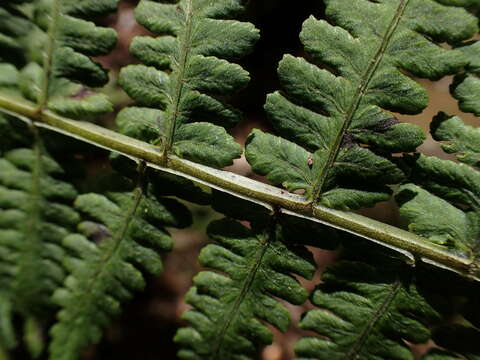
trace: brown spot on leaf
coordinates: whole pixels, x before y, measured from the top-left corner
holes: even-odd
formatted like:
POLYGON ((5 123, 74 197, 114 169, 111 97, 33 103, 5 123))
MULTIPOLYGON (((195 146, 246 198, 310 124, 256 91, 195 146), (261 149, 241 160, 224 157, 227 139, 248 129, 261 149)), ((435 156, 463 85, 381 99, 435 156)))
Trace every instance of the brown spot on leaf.
POLYGON ((353 137, 351 133, 347 132, 346 132, 343 137, 342 139, 341 148, 345 148, 348 149, 354 146, 355 144, 354 138, 353 137))
POLYGON ((370 130, 377 133, 383 133, 387 131, 393 126, 401 122, 400 120, 394 117, 386 119, 385 119, 379 122, 370 128, 368 129, 370 130))
POLYGON ((72 98, 78 100, 84 99, 86 97, 94 93, 88 89, 84 87, 82 87, 76 94, 71 97, 72 98))

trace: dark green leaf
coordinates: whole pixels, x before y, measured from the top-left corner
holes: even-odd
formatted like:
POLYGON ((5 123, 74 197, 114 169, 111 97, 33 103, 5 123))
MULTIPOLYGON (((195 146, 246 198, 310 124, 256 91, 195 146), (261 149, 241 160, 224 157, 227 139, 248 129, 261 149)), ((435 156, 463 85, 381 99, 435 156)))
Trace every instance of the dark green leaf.
POLYGON ((312 301, 319 309, 310 310, 301 320, 300 328, 316 332, 320 337, 309 336, 300 340, 295 348, 299 360, 316 359, 338 360, 343 359, 373 360, 413 360, 413 355, 404 340, 414 343, 423 343, 429 339, 430 333, 426 325, 430 321, 438 319, 439 315, 426 301, 417 287, 400 278, 395 271, 355 262, 342 262, 328 269, 322 276, 322 283, 313 295, 312 301))
POLYGON ((165 227, 185 227, 191 224, 191 215, 183 205, 172 199, 155 197, 150 190, 143 191, 138 186, 133 193, 109 193, 105 196, 96 194, 86 194, 78 197, 74 205, 78 210, 94 222, 83 222, 79 227, 80 234, 74 234, 66 237, 62 244, 76 254, 65 259, 65 265, 70 273, 63 287, 54 293, 54 301, 63 308, 58 315, 58 321, 51 331, 53 338, 50 348, 51 359, 73 360, 79 358, 82 349, 88 345, 99 340, 103 329, 110 323, 110 318, 120 312, 121 304, 132 297, 132 292, 144 288, 144 279, 140 269, 156 274, 162 270, 162 262, 158 251, 166 251, 171 249, 172 241, 165 227))
MULTIPOLYGON (((144 140, 161 144, 163 152, 172 152, 184 158, 214 167, 222 167, 232 164, 234 158, 239 157, 241 153, 240 148, 224 130, 210 123, 229 128, 240 120, 239 113, 224 102, 225 96, 235 92, 246 86, 249 80, 248 73, 238 65, 228 62, 243 56, 249 52, 259 37, 258 32, 252 24, 229 19, 243 10, 242 0, 214 1, 201 1, 181 0, 174 4, 167 0, 161 1, 141 0, 135 10, 135 15, 138 22, 152 32, 163 35, 156 38, 146 37, 138 37, 133 40, 130 51, 139 59, 154 68, 137 65, 123 69, 120 75, 120 83, 127 93, 140 105, 162 110, 162 121, 156 129, 157 139, 152 139, 151 132, 142 130, 146 127, 143 120, 136 121, 131 117, 128 135, 144 140), (135 127, 142 128, 134 131, 135 127)), ((122 128, 126 128, 125 117, 121 117, 122 128)))
POLYGON ((295 304, 301 304, 307 299, 307 293, 293 276, 294 273, 310 279, 315 270, 311 256, 303 247, 290 245, 282 240, 281 233, 275 224, 260 227, 255 230, 250 230, 233 220, 224 219, 211 224, 208 231, 210 236, 215 242, 202 250, 199 260, 202 265, 216 270, 200 272, 194 279, 194 286, 187 295, 187 302, 194 306, 194 310, 187 311, 183 316, 191 325, 178 331, 175 340, 182 347, 177 356, 182 359, 223 359, 253 359, 260 345, 270 344, 273 335, 262 321, 268 322, 284 332, 290 323, 288 310, 272 296, 274 296, 295 304))
POLYGON ((477 20, 464 9, 444 6, 432 0, 393 1, 343 0, 326 0, 326 20, 317 20, 313 16, 304 22, 300 37, 311 62, 287 54, 280 62, 278 72, 283 92, 269 95, 265 107, 275 129, 284 139, 254 133, 248 143, 246 155, 254 170, 274 183, 293 191, 304 190, 308 200, 343 209, 353 209, 386 199, 385 185, 400 183, 405 176, 391 160, 391 153, 415 151, 425 138, 420 128, 414 125, 401 123, 388 110, 412 115, 421 112, 428 104, 427 92, 404 72, 434 80, 459 71, 468 63, 467 57, 461 50, 447 50, 437 45, 441 42, 455 43, 470 38, 477 30, 477 20), (365 192, 366 199, 361 200, 361 190, 380 186, 374 195, 365 192), (354 201, 348 196, 332 196, 357 190, 354 201))

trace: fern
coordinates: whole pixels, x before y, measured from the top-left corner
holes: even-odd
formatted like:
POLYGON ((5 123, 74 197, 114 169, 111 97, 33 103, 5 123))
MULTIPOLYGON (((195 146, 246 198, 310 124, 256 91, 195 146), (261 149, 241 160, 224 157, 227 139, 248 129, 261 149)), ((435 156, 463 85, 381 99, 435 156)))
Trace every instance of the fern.
POLYGON ((234 16, 243 9, 240 0, 228 1, 204 1, 182 0, 175 5, 142 0, 135 11, 137 21, 152 32, 166 35, 155 38, 139 36, 132 41, 131 52, 147 65, 133 65, 125 67, 120 74, 120 85, 141 107, 126 108, 117 119, 121 133, 160 144, 165 153, 170 151, 182 157, 214 167, 222 167, 232 164, 232 160, 241 155, 241 149, 221 126, 231 127, 240 120, 239 112, 222 102, 218 97, 237 91, 249 82, 248 73, 239 66, 226 61, 238 58, 248 53, 258 38, 258 31, 250 24, 228 19, 234 16))
MULTIPOLYGON (((108 54, 116 42, 116 33, 111 29, 101 28, 88 21, 81 19, 105 14, 115 9, 116 1, 105 0, 79 4, 72 1, 48 0, 33 1, 4 1, 0 6, 1 23, 0 32, 2 55, 0 61, 7 61, 12 64, 0 64, 1 83, 0 87, 16 97, 22 97, 35 103, 37 116, 45 107, 66 116, 86 118, 114 110, 105 95, 91 91, 87 86, 96 87, 104 85, 108 80, 107 72, 90 57, 108 54)), ((76 226, 80 219, 76 211, 70 208, 77 194, 73 187, 56 179, 61 171, 61 167, 46 154, 40 132, 34 128, 35 135, 29 145, 34 150, 20 149, 7 153, 2 161, 2 212, 1 221, 3 230, 5 273, 12 277, 3 293, 14 305, 12 309, 27 318, 25 339, 35 356, 41 352, 42 345, 35 333, 40 330, 31 327, 35 319, 45 319, 44 310, 52 310, 51 294, 64 280, 65 272, 61 263, 64 256, 62 241, 76 226)), ((4 335, 8 347, 14 346, 11 326, 7 324, 3 327, 10 334, 4 335)))
POLYGON ((455 154, 458 160, 463 163, 473 166, 479 167, 480 163, 480 130, 471 126, 465 125, 461 119, 455 116, 453 117, 449 116, 444 113, 439 113, 433 120, 431 124, 431 129, 432 135, 435 140, 444 142, 441 146, 446 153, 455 154))
MULTIPOLYGON (((64 280, 65 272, 61 263, 64 253, 61 240, 73 231, 80 218, 76 211, 72 210, 71 205, 77 194, 75 188, 61 180, 62 170, 54 160, 43 153, 38 144, 34 149, 20 148, 8 151, 0 160, 0 233, 1 291, 0 296, 3 310, 10 309, 28 319, 41 319, 46 311, 52 311, 53 304, 50 298, 52 293, 64 280)), ((8 310, 2 320, 2 330, 0 334, 7 347, 15 346, 14 336, 8 321, 8 310)))
POLYGON ((212 195, 212 204, 215 210, 223 213, 229 217, 210 223, 207 232, 214 243, 206 246, 200 253, 199 260, 202 265, 210 270, 200 272, 193 279, 194 285, 186 295, 186 301, 195 308, 183 313, 183 318, 189 322, 190 326, 179 330, 174 339, 181 347, 178 356, 182 359, 254 359, 261 347, 272 342, 272 334, 265 324, 271 324, 284 333, 290 325, 290 315, 286 307, 276 299, 281 299, 292 304, 301 305, 307 300, 308 295, 295 276, 311 279, 316 269, 313 257, 304 245, 320 246, 327 249, 336 249, 339 244, 337 237, 322 227, 284 214, 269 212, 264 206, 237 199, 234 204, 232 196, 215 190, 212 195), (238 219, 250 223, 248 227, 232 219, 238 219), (327 237, 319 243, 318 239, 323 236, 327 237))
MULTIPOLYGON (((465 54, 469 62, 465 69, 464 73, 456 75, 453 83, 451 86, 451 91, 454 97, 459 100, 459 106, 462 111, 467 112, 471 112, 478 116, 480 115, 480 98, 478 94, 480 87, 480 81, 478 77, 480 70, 478 58, 480 54, 480 49, 478 41, 472 41, 465 44, 462 44, 457 48, 465 54)), ((475 13, 480 14, 480 6, 476 0, 443 0, 450 5, 463 6, 472 9, 475 13)))
POLYGON ((187 209, 175 200, 157 196, 155 188, 151 185, 144 185, 142 169, 139 181, 134 190, 126 193, 86 194, 79 196, 75 202, 75 208, 92 221, 84 221, 78 226, 81 233, 70 235, 64 239, 63 245, 73 251, 74 255, 66 258, 65 265, 70 273, 65 282, 65 287, 55 292, 53 300, 63 308, 58 315, 59 322, 52 328, 51 359, 78 359, 81 350, 86 346, 100 339, 103 328, 108 325, 110 317, 120 312, 120 304, 130 298, 133 291, 143 288, 144 280, 139 268, 155 274, 163 270, 160 255, 156 252, 171 250, 172 241, 164 226, 183 227, 190 225, 191 216, 187 209))
POLYGON ((357 262, 342 262, 327 270, 322 277, 323 282, 313 295, 312 302, 320 308, 308 312, 300 322, 300 328, 314 331, 322 337, 307 337, 299 341, 295 349, 299 360, 316 359, 347 359, 372 360, 389 359, 402 360, 413 359, 413 355, 404 340, 414 343, 422 343, 430 338, 430 333, 426 325, 430 322, 439 318, 439 315, 425 299, 419 290, 408 277, 409 272, 398 269, 393 270, 357 262))
POLYGON ((49 350, 51 360, 77 360, 88 346, 98 342, 125 302, 146 285, 144 273, 157 274, 162 271, 162 254, 174 246, 166 227, 188 227, 193 218, 186 206, 172 197, 208 206, 228 217, 211 223, 207 231, 212 241, 200 252, 199 261, 202 267, 185 299, 193 307, 182 315, 187 324, 175 335, 179 359, 256 359, 263 346, 273 342, 272 326, 283 332, 291 326, 291 306, 305 304, 309 296, 301 278, 312 279, 317 265, 306 246, 342 250, 342 260, 325 271, 299 327, 310 332, 295 346, 299 359, 413 360, 411 345, 432 340, 437 346, 421 358, 428 360, 479 360, 478 285, 464 280, 480 280, 480 195, 480 132, 457 117, 439 113, 431 123, 431 132, 446 153, 456 155, 457 162, 415 153, 425 137, 419 126, 400 122, 395 113, 418 114, 428 105, 427 92, 413 77, 437 80, 449 74, 456 77, 450 90, 464 111, 479 114, 478 42, 471 40, 478 29, 479 0, 325 0, 325 19, 310 18, 304 22, 300 37, 309 60, 285 55, 278 68, 281 90, 267 96, 265 109, 277 136, 255 129, 248 138, 245 154, 254 171, 282 189, 220 170, 242 154, 242 149, 228 133, 243 117, 226 99, 246 87, 251 76, 236 62, 251 51, 260 34, 253 24, 237 20, 248 16, 243 0, 139 0, 134 18, 151 33, 133 39, 129 51, 142 63, 121 67, 117 81, 134 103, 120 109, 116 119, 118 133, 91 123, 114 109, 103 87, 110 79, 97 57, 109 54, 117 42, 115 30, 101 26, 101 17, 115 11, 118 0, 4 0, 0 5, 0 288, 0 359, 9 356, 3 349, 16 347, 19 319, 23 321, 25 343, 34 357, 43 353, 46 327, 50 325, 49 350), (108 161, 118 173, 103 178, 108 166, 102 167, 99 178, 79 179, 81 195, 67 182, 75 161, 95 160, 106 166, 106 157, 70 139, 74 138, 114 152, 108 161), (343 210, 357 210, 389 199, 394 189, 406 231, 343 210), (395 254, 369 247, 356 234, 399 252, 395 254), (63 151, 65 175, 56 159, 56 150, 63 151), (432 298, 433 291, 442 291, 440 304, 432 298), (51 130, 68 137, 52 137, 51 130))
POLYGON ((108 54, 116 44, 116 32, 112 29, 99 27, 84 19, 106 14, 116 9, 117 0, 105 0, 81 2, 58 0, 39 0, 34 2, 28 1, 4 1, 0 7, 1 22, 6 25, 0 27, 0 34, 6 45, 2 49, 2 54, 14 55, 14 59, 4 59, 17 65, 20 70, 17 80, 20 95, 42 107, 46 107, 60 114, 75 118, 84 118, 88 116, 96 116, 113 110, 112 105, 105 95, 93 91, 88 87, 99 87, 108 83, 108 75, 101 65, 90 58, 108 54), (15 53, 7 47, 11 43, 15 45, 15 53), (15 55, 18 51, 21 55, 15 55))
POLYGON ((480 200, 478 196, 480 192, 480 174, 476 168, 465 164, 478 165, 478 152, 480 141, 480 134, 477 129, 464 125, 460 118, 447 116, 441 112, 434 120, 432 124, 432 132, 434 137, 440 140, 446 140, 450 142, 442 146, 445 151, 457 153, 457 157, 463 164, 422 155, 412 160, 412 168, 413 180, 419 185, 409 184, 403 185, 397 195, 397 201, 401 204, 400 213, 407 223, 410 230, 417 233, 435 243, 458 252, 478 264, 478 240, 480 236, 480 200), (441 211, 447 220, 437 223, 432 217, 435 211, 441 211))
MULTIPOLYGON (((22 66, 27 62, 26 55, 19 41, 22 37, 26 37, 32 29, 32 25, 15 7, 15 5, 23 3, 16 1, 4 1, 0 9, 1 26, 0 31, 0 50, 1 48, 0 62, 4 62, 17 65, 22 66)), ((25 4, 28 1, 24 1, 25 4)))
POLYGON ((322 69, 300 58, 286 55, 280 63, 278 71, 284 91, 269 95, 265 108, 276 130, 286 138, 281 138, 255 130, 248 141, 246 155, 254 170, 268 178, 273 184, 282 186, 291 191, 304 190, 307 198, 335 208, 352 209, 373 205, 377 202, 388 199, 390 192, 384 185, 399 183, 405 179, 404 175, 391 159, 391 153, 414 151, 424 138, 420 129, 414 125, 401 123, 391 114, 381 109, 411 114, 420 113, 427 104, 426 91, 399 70, 407 71, 416 76, 433 79, 457 72, 466 64, 466 58, 458 51, 446 51, 428 40, 455 42, 468 38, 476 31, 476 19, 461 9, 447 8, 431 0, 411 1, 386 1, 372 2, 365 0, 348 1, 326 0, 328 18, 339 26, 332 26, 328 22, 311 17, 305 23, 300 37, 313 61, 327 69, 322 69), (373 19, 366 24, 363 19, 373 19))
MULTIPOLYGON (((445 141, 442 147, 445 152, 455 154, 460 163, 431 157, 421 156, 410 159, 414 183, 401 186, 396 197, 400 205, 400 213, 410 230, 426 238, 430 241, 460 254, 471 261, 475 269, 479 267, 480 211, 480 201, 479 196, 480 174, 478 170, 480 150, 480 132, 475 128, 465 125, 459 117, 439 113, 432 122, 431 127, 432 136, 437 140, 445 141), (443 213, 443 221, 437 222, 431 215, 437 211, 443 213)), ((424 358, 428 360, 440 360, 461 359, 454 354, 461 354, 467 359, 476 360, 480 355, 477 344, 480 337, 480 332, 477 328, 463 324, 448 324, 435 330, 433 337, 437 344, 452 352, 446 353, 434 352, 424 358)), ((470 308, 476 305, 468 304, 470 308)))
POLYGON ((194 279, 194 286, 187 295, 185 300, 196 308, 185 313, 183 317, 191 323, 192 327, 180 329, 175 338, 182 347, 178 355, 182 359, 252 359, 257 352, 260 345, 271 344, 273 335, 260 320, 265 321, 286 332, 291 317, 285 307, 271 297, 275 296, 295 304, 301 304, 307 299, 307 293, 290 274, 297 274, 310 279, 316 271, 308 252, 298 246, 289 245, 282 235, 281 227, 274 217, 263 225, 258 224, 251 230, 233 220, 225 219, 214 222, 209 226, 208 234, 216 242, 203 249, 198 260, 204 266, 212 268, 219 272, 207 271, 199 273, 194 279))

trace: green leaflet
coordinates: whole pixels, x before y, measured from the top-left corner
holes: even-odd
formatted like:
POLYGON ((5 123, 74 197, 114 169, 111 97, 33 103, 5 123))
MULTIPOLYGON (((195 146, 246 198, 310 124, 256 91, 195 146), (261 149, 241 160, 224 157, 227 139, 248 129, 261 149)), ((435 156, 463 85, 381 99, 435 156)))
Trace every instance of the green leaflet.
POLYGON ((467 58, 469 62, 465 73, 456 76, 452 85, 451 88, 453 96, 459 101, 459 106, 462 111, 474 113, 476 116, 480 116, 480 81, 479 77, 480 73, 480 42, 476 41, 458 48, 458 50, 463 52, 467 58))
POLYGON ((121 311, 121 303, 131 298, 133 292, 144 287, 144 279, 140 269, 156 275, 162 270, 162 261, 158 252, 170 250, 173 243, 165 227, 185 227, 191 224, 191 215, 185 207, 174 199, 160 197, 152 185, 148 185, 145 189, 138 185, 133 192, 127 193, 87 194, 79 196, 75 202, 75 207, 91 221, 82 222, 78 227, 79 233, 67 236, 62 243, 75 254, 65 260, 65 265, 70 273, 66 280, 63 288, 56 291, 54 295, 54 301, 63 308, 58 314, 58 321, 51 330, 53 339, 50 346, 51 360, 68 360, 79 359, 82 349, 100 339, 103 329, 109 325, 110 318, 121 311))
MULTIPOLYGON (((65 274, 62 264, 64 253, 61 240, 74 230, 80 219, 78 214, 70 207, 77 194, 75 188, 61 180, 62 170, 54 160, 42 152, 39 144, 33 149, 19 148, 6 152, 0 160, 0 294, 2 306, 2 315, 19 313, 24 317, 40 317, 47 311, 52 309, 51 295, 63 282, 65 274)), ((12 339, 8 317, 1 319, 0 336, 2 343, 8 339, 12 339)), ((14 341, 7 341, 7 345, 14 346, 14 341)))
POLYGON ((435 139, 450 141, 441 147, 449 153, 456 153, 458 157, 464 164, 422 155, 407 160, 411 167, 411 180, 418 185, 410 184, 401 186, 396 197, 400 205, 400 214, 408 226, 409 230, 427 238, 431 241, 459 253, 468 258, 474 260, 478 257, 478 240, 480 236, 480 173, 478 169, 467 164, 477 164, 477 152, 478 132, 474 128, 464 125, 459 117, 450 117, 442 113, 434 119, 432 126, 432 132, 435 139), (440 221, 437 214, 441 214, 440 221))
POLYGON ((112 111, 113 106, 105 95, 95 92, 90 88, 104 86, 108 81, 107 71, 91 58, 108 54, 116 44, 116 32, 112 29, 97 26, 92 22, 85 20, 97 16, 104 15, 115 10, 118 0, 79 1, 65 0, 37 0, 29 4, 21 4, 17 1, 4 1, 0 7, 0 22, 5 25, 0 27, 0 47, 2 54, 9 54, 7 58, 1 60, 15 64, 20 71, 18 75, 18 87, 23 97, 67 117, 84 119, 112 111), (9 49, 7 39, 19 49, 9 49), (15 50, 22 54, 17 56, 15 50))
POLYGON ((341 209, 355 209, 362 206, 371 206, 389 196, 389 192, 385 185, 399 183, 405 177, 391 160, 391 153, 412 152, 425 138, 421 130, 414 125, 400 123, 389 111, 413 114, 421 112, 428 103, 426 91, 401 71, 407 71, 415 76, 434 79, 459 71, 468 61, 461 51, 449 51, 438 46, 435 42, 455 43, 472 36, 477 30, 476 19, 463 9, 444 6, 432 0, 392 0, 386 1, 348 0, 328 0, 326 12, 329 22, 311 17, 305 21, 300 37, 312 62, 286 55, 279 64, 278 73, 282 86, 282 92, 276 92, 268 96, 265 109, 275 129, 283 139, 256 131, 249 137, 246 156, 255 171, 266 176, 270 181, 291 191, 304 190, 308 199, 341 209), (348 201, 353 191, 358 201, 348 201), (338 192, 332 199, 331 191, 338 192))
POLYGON ((442 149, 447 153, 455 153, 458 160, 466 164, 479 167, 480 163, 480 129, 465 125, 459 117, 455 116, 451 117, 443 113, 439 113, 433 120, 431 124, 431 132, 434 139, 438 141, 445 141, 448 143, 442 145, 442 149))
POLYGON ((406 279, 399 278, 399 272, 358 262, 341 262, 328 269, 322 276, 322 283, 314 293, 312 299, 313 304, 319 307, 306 313, 300 323, 300 328, 316 332, 321 337, 305 337, 298 342, 295 348, 299 360, 342 360, 347 359, 370 360, 414 360, 413 355, 404 340, 414 343, 422 343, 430 339, 430 332, 427 327, 428 322, 438 319, 439 315, 425 300, 417 287, 406 279))
MULTIPOLYGON (((428 184, 422 184, 431 191, 431 193, 413 184, 401 186, 396 200, 401 204, 400 214, 407 224, 409 230, 429 239, 429 241, 441 245, 466 257, 473 260, 478 258, 478 241, 480 234, 480 214, 477 206, 466 210, 461 210, 450 203, 462 204, 468 207, 472 200, 478 203, 478 192, 476 196, 467 191, 467 195, 461 193, 463 189, 452 189, 445 186, 432 186, 428 184), (438 194, 438 196, 433 195, 432 192, 438 194), (435 211, 439 211, 435 217, 435 211), (438 214, 441 214, 440 220, 438 214)), ((444 176, 449 176, 447 171, 444 176)))
POLYGON ((408 224, 408 230, 427 238, 432 242, 444 246, 448 249, 454 249, 459 250, 463 253, 469 250, 466 246, 478 230, 477 226, 467 214, 450 204, 446 201, 413 184, 401 185, 397 200, 401 206, 400 213, 402 217, 408 224), (439 214, 449 221, 438 221, 439 214))
POLYGON ((207 232, 215 242, 202 250, 199 259, 201 264, 214 270, 200 272, 194 279, 194 285, 188 293, 186 299, 195 309, 186 312, 182 317, 190 323, 190 327, 180 329, 174 339, 182 347, 177 356, 182 359, 239 359, 253 359, 258 351, 259 346, 271 343, 273 335, 261 321, 265 321, 284 331, 288 328, 290 318, 287 309, 272 297, 274 296, 295 304, 301 304, 307 299, 307 293, 291 274, 297 274, 310 279, 316 271, 311 256, 304 247, 288 244, 282 236, 281 227, 272 219, 270 224, 257 226, 250 230, 234 220, 224 219, 212 223, 207 232))
POLYGON ((16 87, 18 80, 18 72, 16 68, 12 65, 10 64, 3 63, 1 64, 0 65, 0 87, 4 90, 14 90, 16 87))
POLYGON ((170 1, 157 2, 142 0, 135 10, 136 20, 153 33, 164 35, 156 38, 148 37, 135 37, 130 48, 131 52, 146 65, 131 65, 121 70, 120 85, 136 102, 137 107, 127 108, 120 113, 117 122, 121 133, 143 140, 161 144, 164 153, 172 152, 182 157, 211 166, 219 168, 232 164, 233 159, 241 156, 241 148, 223 128, 235 125, 240 119, 239 112, 223 102, 224 96, 242 89, 249 81, 249 74, 239 66, 228 61, 237 59, 249 52, 260 35, 252 24, 229 19, 243 10, 242 0, 181 0, 172 5, 170 1))

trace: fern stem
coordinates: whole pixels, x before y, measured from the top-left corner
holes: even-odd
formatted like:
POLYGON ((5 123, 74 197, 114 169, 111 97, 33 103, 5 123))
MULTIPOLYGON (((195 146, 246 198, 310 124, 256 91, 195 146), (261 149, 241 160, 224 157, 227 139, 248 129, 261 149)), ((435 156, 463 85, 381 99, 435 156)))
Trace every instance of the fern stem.
POLYGON ((147 166, 194 180, 216 189, 270 208, 278 206, 284 213, 317 222, 348 232, 396 250, 405 255, 412 264, 417 260, 454 271, 473 280, 480 281, 480 270, 473 259, 469 259, 450 253, 440 246, 428 242, 423 238, 407 231, 363 216, 355 213, 336 210, 320 205, 311 206, 310 202, 301 195, 288 193, 275 187, 232 173, 208 167, 169 155, 165 166, 161 154, 156 147, 94 124, 65 118, 46 110, 42 114, 40 121, 38 121, 35 105, 0 94, 0 110, 15 115, 22 120, 31 119, 35 126, 52 130, 105 149, 118 152, 140 163, 144 161, 147 166))
POLYGON ((176 84, 173 101, 173 108, 171 111, 171 115, 170 119, 167 123, 166 139, 163 148, 163 155, 164 163, 167 161, 167 157, 173 144, 173 140, 175 133, 176 124, 179 113, 179 108, 184 86, 184 78, 190 50, 190 46, 192 31, 192 22, 193 18, 192 1, 190 0, 187 2, 185 32, 184 35, 180 40, 182 44, 176 77, 176 84))
POLYGON ((55 35, 57 31, 58 20, 60 13, 60 0, 54 0, 52 3, 52 16, 48 31, 48 39, 45 54, 44 52, 43 73, 42 86, 41 91, 39 95, 37 104, 38 106, 37 112, 40 113, 43 111, 48 101, 49 95, 50 78, 51 74, 53 58, 53 54, 55 47, 55 35))
POLYGON ((365 72, 353 98, 353 100, 347 112, 341 129, 337 135, 334 143, 330 148, 334 150, 330 152, 328 160, 315 184, 314 185, 311 197, 312 203, 316 203, 320 197, 329 171, 338 157, 344 136, 351 123, 363 97, 376 71, 382 60, 386 49, 402 17, 409 2, 409 0, 401 0, 396 12, 390 23, 379 47, 368 67, 365 72))

